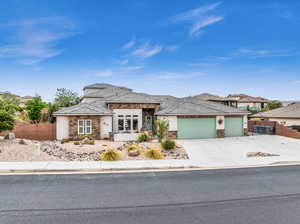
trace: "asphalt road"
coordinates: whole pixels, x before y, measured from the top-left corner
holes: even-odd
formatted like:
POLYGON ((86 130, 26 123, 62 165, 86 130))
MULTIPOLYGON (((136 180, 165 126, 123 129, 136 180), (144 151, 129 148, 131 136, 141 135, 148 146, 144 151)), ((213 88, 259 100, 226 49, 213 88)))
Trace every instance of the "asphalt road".
POLYGON ((157 172, 122 174, 63 175, 0 176, 0 223, 44 224, 78 223, 89 224, 105 224, 116 223, 137 224, 147 223, 167 224, 184 223, 241 224, 247 223, 256 224, 277 224, 300 223, 300 166, 240 169, 204 171, 172 172, 157 172))

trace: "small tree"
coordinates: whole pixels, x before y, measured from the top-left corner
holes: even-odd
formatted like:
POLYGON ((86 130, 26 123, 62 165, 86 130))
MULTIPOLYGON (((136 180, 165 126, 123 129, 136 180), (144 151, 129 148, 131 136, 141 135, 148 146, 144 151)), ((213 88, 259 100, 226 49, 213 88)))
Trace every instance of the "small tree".
POLYGON ((156 135, 158 138, 158 140, 161 144, 162 140, 163 140, 167 138, 169 129, 169 124, 168 120, 162 120, 158 119, 155 123, 156 129, 156 135))
POLYGON ((283 102, 277 101, 276 100, 274 101, 269 102, 267 106, 268 110, 271 110, 279 108, 283 106, 282 103, 283 102))
POLYGON ((79 104, 80 102, 80 98, 77 93, 65 88, 58 88, 55 97, 54 104, 58 104, 57 105, 59 108, 64 107, 68 107, 79 104))
POLYGON ((14 114, 15 112, 15 106, 7 103, 0 99, 0 131, 4 131, 11 130, 14 128, 15 122, 14 114))
POLYGON ((26 105, 26 110, 28 114, 30 120, 34 123, 39 123, 41 119, 42 115, 42 111, 46 106, 47 108, 47 104, 42 101, 41 97, 37 96, 27 102, 26 105))
POLYGON ((56 119, 55 118, 53 115, 53 113, 64 107, 68 107, 76 105, 80 103, 80 98, 77 93, 65 88, 58 88, 56 93, 55 96, 54 102, 48 104, 48 116, 49 122, 54 123, 56 119))

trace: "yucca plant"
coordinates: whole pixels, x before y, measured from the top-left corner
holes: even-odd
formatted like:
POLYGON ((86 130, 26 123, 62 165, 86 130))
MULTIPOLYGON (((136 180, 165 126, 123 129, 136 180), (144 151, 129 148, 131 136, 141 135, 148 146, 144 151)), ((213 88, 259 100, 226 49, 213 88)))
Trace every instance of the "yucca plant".
POLYGON ((155 122, 156 130, 156 135, 158 139, 159 142, 161 143, 163 139, 167 138, 169 129, 169 124, 168 120, 158 120, 155 122))

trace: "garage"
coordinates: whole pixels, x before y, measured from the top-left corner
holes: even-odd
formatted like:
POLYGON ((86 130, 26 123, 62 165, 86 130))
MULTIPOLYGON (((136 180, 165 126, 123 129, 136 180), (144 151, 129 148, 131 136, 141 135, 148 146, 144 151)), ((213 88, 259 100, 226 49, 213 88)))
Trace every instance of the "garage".
POLYGON ((216 136, 216 118, 178 118, 178 138, 181 139, 194 139, 215 138, 216 136))
POLYGON ((225 117, 225 137, 233 137, 242 136, 244 135, 243 126, 243 117, 225 117))

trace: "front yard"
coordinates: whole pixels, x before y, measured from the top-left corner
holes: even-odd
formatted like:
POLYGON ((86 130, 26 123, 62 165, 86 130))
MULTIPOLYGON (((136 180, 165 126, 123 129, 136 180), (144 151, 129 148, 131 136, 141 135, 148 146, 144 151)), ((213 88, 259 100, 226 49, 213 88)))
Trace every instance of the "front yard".
POLYGON ((97 140, 92 143, 94 144, 84 144, 76 145, 77 142, 71 141, 66 143, 62 143, 58 141, 38 141, 18 139, 10 140, 2 140, 0 142, 0 162, 9 162, 18 161, 22 162, 29 161, 100 161, 102 153, 110 149, 115 149, 120 155, 120 160, 150 160, 151 158, 146 157, 145 154, 146 150, 151 149, 155 149, 161 152, 163 159, 188 159, 188 156, 185 150, 181 145, 177 144, 175 148, 171 150, 164 150, 159 143, 154 141, 144 142, 115 142, 103 140, 97 140), (140 150, 138 154, 130 157, 127 148, 132 145, 137 146, 140 150))

